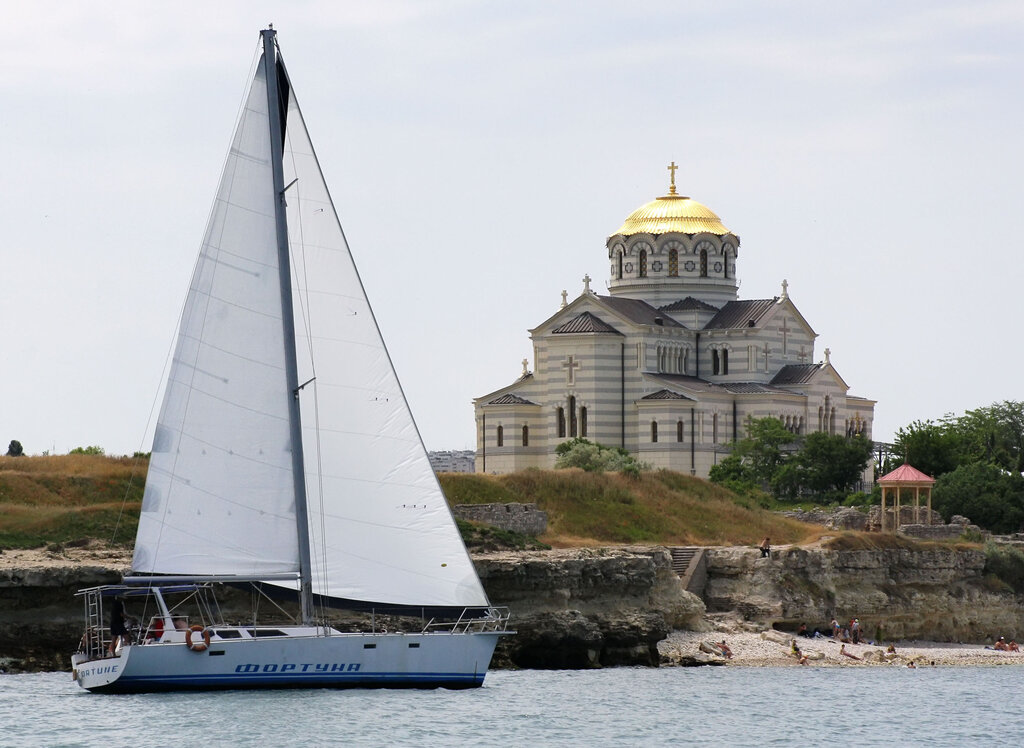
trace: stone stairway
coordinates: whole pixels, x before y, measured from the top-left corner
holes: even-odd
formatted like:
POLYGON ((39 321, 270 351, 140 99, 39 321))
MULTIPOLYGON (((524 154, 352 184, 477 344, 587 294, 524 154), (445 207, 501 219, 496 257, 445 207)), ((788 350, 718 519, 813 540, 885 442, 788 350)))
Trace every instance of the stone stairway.
POLYGON ((704 549, 700 547, 669 547, 672 558, 672 567, 676 574, 680 577, 686 590, 702 598, 707 579, 707 564, 704 549))

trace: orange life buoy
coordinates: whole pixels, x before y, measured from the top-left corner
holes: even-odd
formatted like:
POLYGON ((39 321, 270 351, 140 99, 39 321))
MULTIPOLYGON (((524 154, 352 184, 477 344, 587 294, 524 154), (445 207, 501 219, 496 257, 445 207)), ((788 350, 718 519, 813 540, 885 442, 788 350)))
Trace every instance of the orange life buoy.
POLYGON ((191 651, 198 652, 203 652, 209 647, 211 638, 209 629, 205 629, 200 625, 192 625, 186 632, 186 645, 191 651), (192 633, 202 633, 202 641, 193 642, 192 637, 192 633))

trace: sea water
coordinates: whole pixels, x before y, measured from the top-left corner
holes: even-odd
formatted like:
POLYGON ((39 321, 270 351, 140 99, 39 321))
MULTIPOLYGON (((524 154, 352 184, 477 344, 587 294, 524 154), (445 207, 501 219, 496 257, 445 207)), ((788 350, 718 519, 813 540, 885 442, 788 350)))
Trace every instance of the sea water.
POLYGON ((385 746, 466 746, 899 745, 959 746, 1024 744, 1024 667, 900 667, 764 668, 726 667, 644 669, 626 668, 591 671, 499 671, 488 674, 484 688, 462 691, 428 690, 299 690, 128 695, 97 695, 79 690, 68 673, 0 675, 0 746, 309 746, 332 745, 385 746))

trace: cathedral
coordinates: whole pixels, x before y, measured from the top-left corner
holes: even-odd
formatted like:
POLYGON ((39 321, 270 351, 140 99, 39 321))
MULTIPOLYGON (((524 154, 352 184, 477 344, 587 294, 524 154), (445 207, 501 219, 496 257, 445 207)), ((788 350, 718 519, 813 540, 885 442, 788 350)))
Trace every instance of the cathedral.
POLYGON ((586 275, 582 293, 571 302, 564 290, 559 310, 530 331, 534 365, 524 358, 522 375, 512 383, 474 400, 477 472, 504 473, 530 467, 553 468, 557 444, 578 436, 610 446, 623 447, 645 463, 702 477, 728 453, 728 443, 746 437, 744 424, 752 419, 775 416, 796 436, 818 431, 871 438, 874 401, 849 394, 849 387, 831 363, 828 347, 817 362, 814 347, 817 335, 795 305, 783 280, 780 295, 770 299, 738 300, 737 272, 740 240, 708 207, 676 192, 674 162, 668 193, 635 210, 606 242, 610 276, 607 296, 594 292, 586 275))

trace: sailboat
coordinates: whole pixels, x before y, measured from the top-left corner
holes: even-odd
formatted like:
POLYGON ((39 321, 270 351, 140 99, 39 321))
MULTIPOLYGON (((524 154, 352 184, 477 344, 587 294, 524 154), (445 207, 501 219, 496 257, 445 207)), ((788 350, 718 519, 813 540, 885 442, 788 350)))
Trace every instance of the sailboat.
POLYGON ((74 680, 93 692, 286 687, 480 687, 499 638, 508 633, 508 612, 489 603, 435 476, 352 259, 271 27, 262 31, 251 82, 240 113, 183 310, 153 443, 131 568, 120 584, 82 589, 86 631, 72 660, 74 680), (292 617, 280 623, 253 613, 230 624, 221 611, 224 591, 243 588, 270 610, 292 604, 292 617), (330 609, 358 610, 363 624, 348 630, 329 624, 330 609), (138 617, 136 626, 121 624, 124 609, 138 617))

